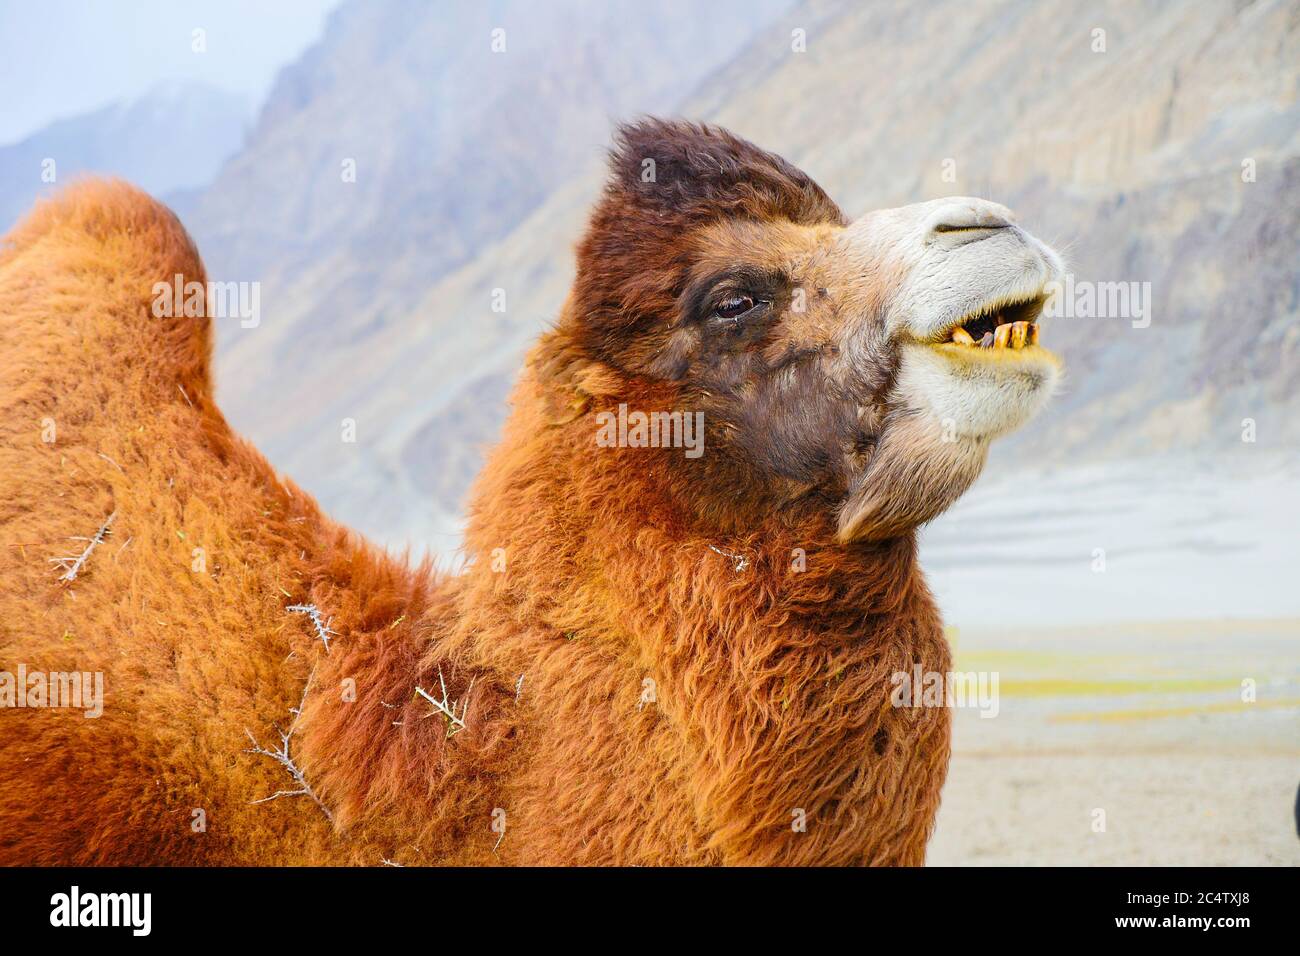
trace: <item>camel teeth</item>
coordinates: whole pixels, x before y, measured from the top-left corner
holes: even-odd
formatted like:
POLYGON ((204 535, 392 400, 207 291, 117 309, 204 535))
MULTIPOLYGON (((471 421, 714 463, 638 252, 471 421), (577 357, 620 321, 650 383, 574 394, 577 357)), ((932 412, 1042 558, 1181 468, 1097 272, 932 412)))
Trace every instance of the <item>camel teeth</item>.
POLYGON ((1024 321, 1012 322, 1010 336, 1012 349, 1020 349, 1024 348, 1027 342, 1028 334, 1028 327, 1029 323, 1024 321))
POLYGON ((964 326, 955 326, 950 333, 950 343, 971 347, 1019 350, 1038 343, 1040 331, 1038 324, 1030 320, 999 324, 993 331, 985 332, 977 342, 964 326))

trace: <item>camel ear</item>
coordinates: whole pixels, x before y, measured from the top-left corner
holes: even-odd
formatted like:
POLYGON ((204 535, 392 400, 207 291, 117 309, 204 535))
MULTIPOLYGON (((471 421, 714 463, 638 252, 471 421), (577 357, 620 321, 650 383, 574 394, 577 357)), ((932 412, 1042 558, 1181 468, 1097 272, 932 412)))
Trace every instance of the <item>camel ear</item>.
POLYGON ((545 417, 551 426, 566 424, 586 414, 594 399, 603 399, 619 393, 624 383, 623 377, 613 368, 586 355, 560 332, 553 331, 543 335, 528 361, 531 370, 539 385, 545 417))
POLYGON ((548 389, 544 392, 547 418, 551 425, 558 426, 574 421, 587 413, 593 401, 619 394, 625 385, 624 378, 615 370, 599 362, 592 362, 562 378, 553 379, 548 389))

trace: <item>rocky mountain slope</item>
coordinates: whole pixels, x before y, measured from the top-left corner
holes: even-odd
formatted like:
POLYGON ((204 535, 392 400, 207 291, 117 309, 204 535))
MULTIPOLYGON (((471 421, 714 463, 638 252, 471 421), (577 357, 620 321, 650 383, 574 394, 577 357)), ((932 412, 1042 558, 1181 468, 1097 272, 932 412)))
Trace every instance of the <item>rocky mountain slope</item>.
POLYGON ((1010 204, 1030 228, 1065 249, 1076 283, 1137 283, 1151 294, 1146 315, 1061 316, 1044 333, 1070 366, 1066 387, 1053 409, 995 453, 994 468, 1175 451, 1236 456, 1293 449, 1300 438, 1300 272, 1296 268, 1300 173, 1300 4, 1279 1, 1039 4, 1024 0, 839 3, 691 5, 492 5, 476 11, 394 1, 342 7, 319 45, 282 75, 248 144, 204 194, 182 210, 216 278, 263 281, 261 327, 220 329, 219 397, 234 422, 340 517, 392 544, 450 545, 464 492, 505 414, 504 397, 528 342, 556 314, 572 274, 571 249, 599 185, 601 153, 613 122, 642 111, 671 112, 721 123, 797 162, 851 213, 950 194, 981 194, 1010 204), (1241 442, 1243 418, 1255 420, 1257 443, 1241 442), (344 418, 356 420, 356 443, 340 441, 344 418), (491 52, 495 29, 504 29, 505 53, 491 52))

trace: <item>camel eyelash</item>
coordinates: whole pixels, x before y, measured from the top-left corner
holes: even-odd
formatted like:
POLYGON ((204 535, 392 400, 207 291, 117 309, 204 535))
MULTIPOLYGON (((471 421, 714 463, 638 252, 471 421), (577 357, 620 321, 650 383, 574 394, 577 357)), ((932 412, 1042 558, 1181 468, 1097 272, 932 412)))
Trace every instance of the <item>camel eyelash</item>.
POLYGON ((743 292, 737 292, 721 297, 715 306, 710 316, 710 320, 726 323, 737 323, 756 314, 765 307, 771 305, 771 301, 743 292))
POLYGON ((733 326, 742 320, 749 320, 770 313, 773 303, 777 301, 787 286, 787 279, 782 273, 746 267, 709 276, 695 284, 685 295, 684 313, 698 322, 733 326))

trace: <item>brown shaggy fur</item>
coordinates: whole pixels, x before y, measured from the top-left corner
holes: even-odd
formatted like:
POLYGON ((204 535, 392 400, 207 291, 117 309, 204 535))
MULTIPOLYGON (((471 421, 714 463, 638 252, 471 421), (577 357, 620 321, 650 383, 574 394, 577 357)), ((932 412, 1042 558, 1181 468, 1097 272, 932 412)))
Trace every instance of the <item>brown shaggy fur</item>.
MULTIPOLYGON (((918 569, 912 527, 878 542, 840 540, 837 509, 848 491, 842 455, 869 454, 874 435, 812 392, 841 307, 880 299, 881 289, 836 275, 826 241, 845 221, 820 189, 795 168, 720 131, 649 121, 623 130, 609 185, 580 247, 576 285, 559 323, 535 348, 513 396, 513 415, 473 494, 465 573, 449 577, 389 557, 322 515, 316 504, 231 431, 213 402, 208 320, 151 316, 151 285, 177 274, 203 282, 198 254, 175 217, 124 183, 87 182, 42 205, 6 239, 0 274, 0 669, 104 671, 105 711, 97 721, 72 710, 0 709, 0 864, 425 864, 921 864, 948 763, 950 714, 943 708, 893 708, 888 697, 893 672, 950 668, 938 615, 918 569), (825 305, 751 332, 725 331, 690 313, 742 254, 780 312, 797 278, 825 305), (691 461, 678 449, 594 448, 592 414, 624 402, 634 409, 700 408, 706 412, 706 454, 691 461), (69 552, 68 537, 91 535, 112 511, 117 520, 75 581, 60 584, 47 559, 69 552), (254 801, 298 786, 275 760, 249 752, 248 731, 268 749, 291 724, 290 753, 316 795, 254 801), (466 726, 456 731, 414 688, 440 694, 440 672, 466 726), (337 633, 328 653, 306 617, 284 609, 304 602, 319 606, 337 633), (643 157, 656 159, 656 184, 642 183, 643 157), (42 420, 54 419, 58 440, 42 442, 42 420), (191 570, 195 547, 205 549, 207 570, 191 570)), ((850 406, 879 401, 893 373, 883 353, 848 397, 850 406)))

